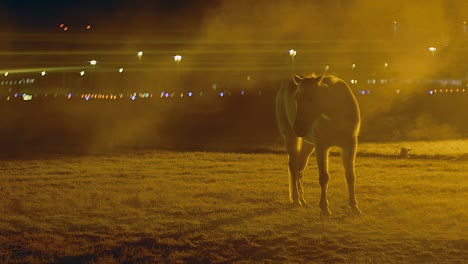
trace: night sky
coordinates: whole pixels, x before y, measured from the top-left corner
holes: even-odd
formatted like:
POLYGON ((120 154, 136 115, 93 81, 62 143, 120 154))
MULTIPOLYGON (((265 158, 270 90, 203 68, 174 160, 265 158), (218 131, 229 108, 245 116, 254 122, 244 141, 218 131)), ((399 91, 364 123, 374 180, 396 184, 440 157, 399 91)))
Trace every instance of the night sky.
POLYGON ((71 26, 80 27, 85 24, 92 24, 95 26, 108 29, 113 27, 121 29, 127 29, 144 31, 149 28, 143 25, 150 23, 163 23, 167 30, 177 26, 182 17, 191 19, 191 27, 195 26, 206 7, 215 6, 222 1, 199 1, 165 0, 148 1, 138 0, 131 1, 119 0, 80 1, 78 0, 67 1, 51 0, 42 1, 28 0, 7 0, 0 4, 2 17, 0 20, 6 29, 23 32, 39 31, 43 31, 47 32, 61 23, 65 23, 71 26), (138 22, 141 19, 146 22, 138 22), (133 25, 127 27, 128 24, 133 25))
MULTIPOLYGON (((310 71, 322 71, 325 65, 332 65, 338 74, 355 62, 363 71, 366 66, 371 73, 383 69, 382 65, 388 62, 403 75, 426 77, 434 73, 422 61, 433 59, 427 49, 432 46, 437 47, 437 52, 444 60, 437 64, 451 71, 459 69, 463 58, 456 53, 467 35, 468 2, 460 0, 428 0, 423 3, 416 1, 390 0, 375 1, 371 0, 299 0, 295 1, 281 0, 201 0, 197 1, 169 0, 145 1, 141 0, 59 1, 7 0, 0 3, 0 18, 2 38, 1 49, 26 51, 39 50, 66 51, 105 50, 132 54, 144 48, 146 61, 162 61, 178 53, 184 54, 184 69, 219 69, 221 65, 227 69, 265 69, 287 65, 290 59, 287 52, 291 49, 297 49, 296 65, 310 71), (59 27, 63 23, 69 28, 66 34, 59 27), (93 28, 89 32, 84 29, 88 24, 93 28)), ((3 68, 13 68, 10 63, 3 68)))

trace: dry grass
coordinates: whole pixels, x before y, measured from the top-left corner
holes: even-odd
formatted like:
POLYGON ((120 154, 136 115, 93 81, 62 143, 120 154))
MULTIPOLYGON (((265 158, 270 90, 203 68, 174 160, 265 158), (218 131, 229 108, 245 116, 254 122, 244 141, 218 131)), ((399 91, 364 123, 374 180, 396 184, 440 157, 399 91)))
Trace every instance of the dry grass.
MULTIPOLYGON (((360 156, 357 162, 357 191, 361 209, 365 214, 361 217, 348 217, 346 185, 338 157, 331 157, 329 196, 333 217, 323 223, 318 217, 319 184, 313 157, 306 175, 306 193, 309 203, 309 208, 291 208, 288 202, 286 155, 264 153, 252 154, 195 152, 144 151, 97 156, 68 156, 39 159, 0 161, 0 263, 212 263, 299 263, 308 262, 329 263, 333 262, 362 263, 462 263, 468 260, 468 207, 467 162, 459 159, 437 159, 438 152, 429 148, 432 144, 415 143, 413 148, 420 155, 434 157, 430 159, 397 159, 391 156, 360 156)), ((371 149, 386 149, 385 145, 363 144, 361 153, 372 153, 371 149)), ((467 148, 446 155, 462 155, 467 148)))

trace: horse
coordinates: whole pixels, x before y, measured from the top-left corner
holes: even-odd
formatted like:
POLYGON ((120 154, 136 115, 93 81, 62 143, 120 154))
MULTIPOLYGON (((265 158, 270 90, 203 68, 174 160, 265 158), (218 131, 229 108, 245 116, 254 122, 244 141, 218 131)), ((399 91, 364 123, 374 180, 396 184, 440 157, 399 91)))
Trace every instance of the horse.
POLYGON ((346 82, 333 75, 323 75, 319 76, 313 75, 302 77, 293 74, 293 80, 282 86, 276 95, 276 114, 278 126, 285 143, 288 156, 289 174, 289 192, 292 203, 297 206, 305 206, 306 202, 304 197, 303 180, 304 171, 307 165, 309 156, 315 151, 321 189, 321 196, 319 206, 321 210, 320 216, 327 218, 331 216, 327 195, 327 191, 329 179, 328 162, 329 149, 333 146, 341 148, 342 162, 344 167, 349 197, 348 204, 353 214, 361 214, 355 196, 355 160, 358 142, 358 136, 360 128, 360 110, 356 99, 350 88, 346 82))

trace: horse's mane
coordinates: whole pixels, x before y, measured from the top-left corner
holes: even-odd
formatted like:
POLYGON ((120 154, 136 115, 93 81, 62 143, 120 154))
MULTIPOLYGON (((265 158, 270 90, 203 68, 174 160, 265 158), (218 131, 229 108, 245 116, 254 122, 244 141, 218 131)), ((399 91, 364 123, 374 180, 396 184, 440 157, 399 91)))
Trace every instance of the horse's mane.
POLYGON ((309 74, 302 77, 308 78, 312 78, 323 77, 328 79, 333 82, 336 82, 340 80, 336 75, 332 74, 326 74, 319 75, 314 72, 313 72, 309 74))

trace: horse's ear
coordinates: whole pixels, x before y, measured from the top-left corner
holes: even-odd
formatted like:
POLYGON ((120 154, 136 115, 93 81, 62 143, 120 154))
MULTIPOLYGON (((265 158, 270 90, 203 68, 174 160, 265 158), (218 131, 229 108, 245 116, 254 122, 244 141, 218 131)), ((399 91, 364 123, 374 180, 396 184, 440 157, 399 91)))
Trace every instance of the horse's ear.
POLYGON ((303 78, 295 74, 293 74, 293 81, 296 86, 298 86, 300 82, 301 82, 303 78))

